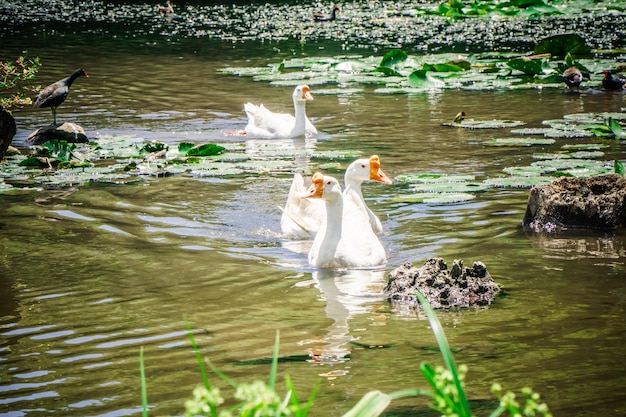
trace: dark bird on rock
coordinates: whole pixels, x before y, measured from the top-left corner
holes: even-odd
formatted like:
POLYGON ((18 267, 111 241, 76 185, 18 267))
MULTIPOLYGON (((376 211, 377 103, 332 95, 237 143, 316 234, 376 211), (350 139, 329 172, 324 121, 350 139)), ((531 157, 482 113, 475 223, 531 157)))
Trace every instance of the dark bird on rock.
POLYGON ((626 81, 626 77, 620 74, 614 74, 608 70, 604 70, 604 78, 602 82, 603 89, 617 91, 621 90, 625 87, 626 81))
POLYGON ((336 13, 342 10, 340 6, 336 5, 332 10, 331 14, 326 14, 317 12, 313 13, 314 20, 319 22, 324 21, 334 21, 336 18, 336 13))
POLYGON ((578 88, 584 79, 591 80, 589 72, 584 72, 579 69, 575 67, 568 67, 563 73, 562 77, 562 81, 570 88, 578 88))
POLYGON ((69 93, 69 89, 74 80, 80 76, 90 77, 84 69, 76 69, 70 76, 51 84, 40 91, 36 97, 33 107, 38 108, 50 107, 53 114, 53 123, 56 124, 56 108, 65 101, 69 93))

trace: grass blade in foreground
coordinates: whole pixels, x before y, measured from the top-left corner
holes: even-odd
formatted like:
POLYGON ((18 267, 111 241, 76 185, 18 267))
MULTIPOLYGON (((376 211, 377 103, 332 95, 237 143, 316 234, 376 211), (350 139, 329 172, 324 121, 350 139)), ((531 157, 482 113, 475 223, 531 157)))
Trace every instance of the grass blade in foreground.
POLYGON ((147 406, 148 408, 147 391, 147 384, 145 374, 144 358, 143 349, 143 345, 140 349, 140 373, 141 387, 142 409, 142 417, 148 417, 148 413, 147 406))
POLYGON ((420 292, 417 292, 417 296, 421 305, 422 305, 427 316, 438 343, 446 367, 451 374, 458 393, 459 401, 460 402, 458 411, 460 417, 471 417, 472 415, 470 407, 455 364, 454 359, 441 324, 427 300, 420 292))

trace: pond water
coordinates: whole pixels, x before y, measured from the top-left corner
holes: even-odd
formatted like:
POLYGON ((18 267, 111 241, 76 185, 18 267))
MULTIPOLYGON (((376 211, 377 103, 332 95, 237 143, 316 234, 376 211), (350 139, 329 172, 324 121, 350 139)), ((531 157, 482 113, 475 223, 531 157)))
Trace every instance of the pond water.
MULTIPOLYGON (((626 236, 623 230, 612 232, 570 230, 557 235, 534 235, 521 227, 529 189, 489 188, 468 202, 453 204, 396 203, 393 197, 406 192, 406 185, 364 184, 365 198, 383 222, 388 265, 376 270, 336 271, 309 268, 306 253, 309 242, 291 241, 280 236, 280 212, 292 179, 291 172, 206 179, 185 176, 151 177, 129 185, 93 184, 31 193, 0 195, 0 240, 3 250, 0 266, 0 416, 122 416, 140 414, 139 351, 143 346, 151 415, 181 415, 193 389, 201 380, 185 327, 188 321, 203 355, 237 383, 267 378, 275 335, 280 330, 279 392, 286 374, 291 377, 301 399, 307 397, 317 382, 321 383, 311 415, 340 416, 369 391, 426 388, 418 363, 441 363, 436 342, 424 315, 390 306, 381 292, 390 270, 410 260, 418 267, 429 257, 483 262, 505 292, 487 309, 438 312, 458 363, 468 365, 467 392, 477 415, 496 407, 489 386, 497 380, 507 390, 530 386, 542 395, 555 416, 626 415, 626 349, 626 236)), ((288 113, 292 88, 217 73, 224 66, 260 66, 294 56, 332 56, 343 52, 337 43, 263 42, 223 42, 217 39, 190 39, 174 42, 159 36, 140 41, 84 31, 46 32, 26 26, 12 37, 4 32, 2 59, 11 59, 26 50, 44 63, 37 77, 45 85, 83 66, 91 77, 78 79, 56 117, 80 123, 93 141, 103 135, 132 135, 173 145, 185 140, 197 143, 244 143, 251 153, 264 142, 223 134, 246 126, 243 103, 250 101, 288 113)), ((626 106, 626 94, 589 89, 574 94, 561 88, 487 91, 441 90, 417 94, 384 95, 367 86, 355 94, 317 94, 306 110, 320 132, 316 139, 285 141, 285 145, 318 150, 358 150, 364 155, 379 154, 386 175, 434 173, 475 175, 478 180, 501 175, 504 167, 529 165, 537 152, 553 152, 573 139, 557 139, 553 146, 489 147, 482 142, 507 135, 501 129, 471 130, 440 126, 462 110, 476 120, 504 119, 523 120, 529 128, 570 113, 619 112, 626 106)), ((21 147, 30 132, 50 122, 50 110, 25 108, 14 112, 19 128, 13 144, 21 147)), ((393 402, 388 411, 393 415, 434 415, 424 397, 393 402)), ((611 139, 586 138, 574 143, 606 143, 603 160, 625 159, 624 143, 611 139)), ((292 169, 320 164, 315 158, 297 158, 292 169)), ((339 159, 340 166, 326 171, 340 178, 350 159, 339 159)), ((213 383, 229 394, 228 386, 214 376, 213 383)))

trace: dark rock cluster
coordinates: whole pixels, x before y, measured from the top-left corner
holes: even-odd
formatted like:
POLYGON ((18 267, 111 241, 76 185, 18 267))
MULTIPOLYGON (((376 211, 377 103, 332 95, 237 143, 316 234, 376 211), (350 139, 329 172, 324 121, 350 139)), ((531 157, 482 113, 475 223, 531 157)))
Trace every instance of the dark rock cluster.
POLYGON ((566 177, 558 179, 547 185, 533 187, 530 192, 526 210, 522 223, 526 227, 535 232, 553 232, 568 228, 612 229, 626 225, 626 179, 617 173, 589 178, 582 178, 566 177))
POLYGON ((484 263, 475 261, 471 268, 463 267, 463 260, 454 260, 450 270, 443 258, 429 258, 419 270, 408 262, 390 272, 389 279, 384 291, 390 302, 417 307, 418 303, 416 295, 417 290, 423 294, 433 308, 446 308, 484 306, 488 305, 493 301, 500 290, 499 286, 491 277, 484 263))

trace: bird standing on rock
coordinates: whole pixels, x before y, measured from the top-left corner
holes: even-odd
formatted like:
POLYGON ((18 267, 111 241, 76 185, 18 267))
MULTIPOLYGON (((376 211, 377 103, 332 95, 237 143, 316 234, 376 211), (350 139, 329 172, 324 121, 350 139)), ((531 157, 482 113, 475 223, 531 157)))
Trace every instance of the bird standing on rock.
POLYGON ((53 114, 53 123, 56 124, 56 108, 65 101, 69 93, 69 89, 74 80, 80 76, 90 77, 84 69, 76 69, 70 76, 51 84, 40 91, 36 97, 33 107, 38 108, 50 107, 53 114))
POLYGON ((614 74, 608 70, 604 70, 604 78, 602 82, 603 89, 617 91, 621 90, 625 87, 626 79, 623 75, 619 74, 614 74))

